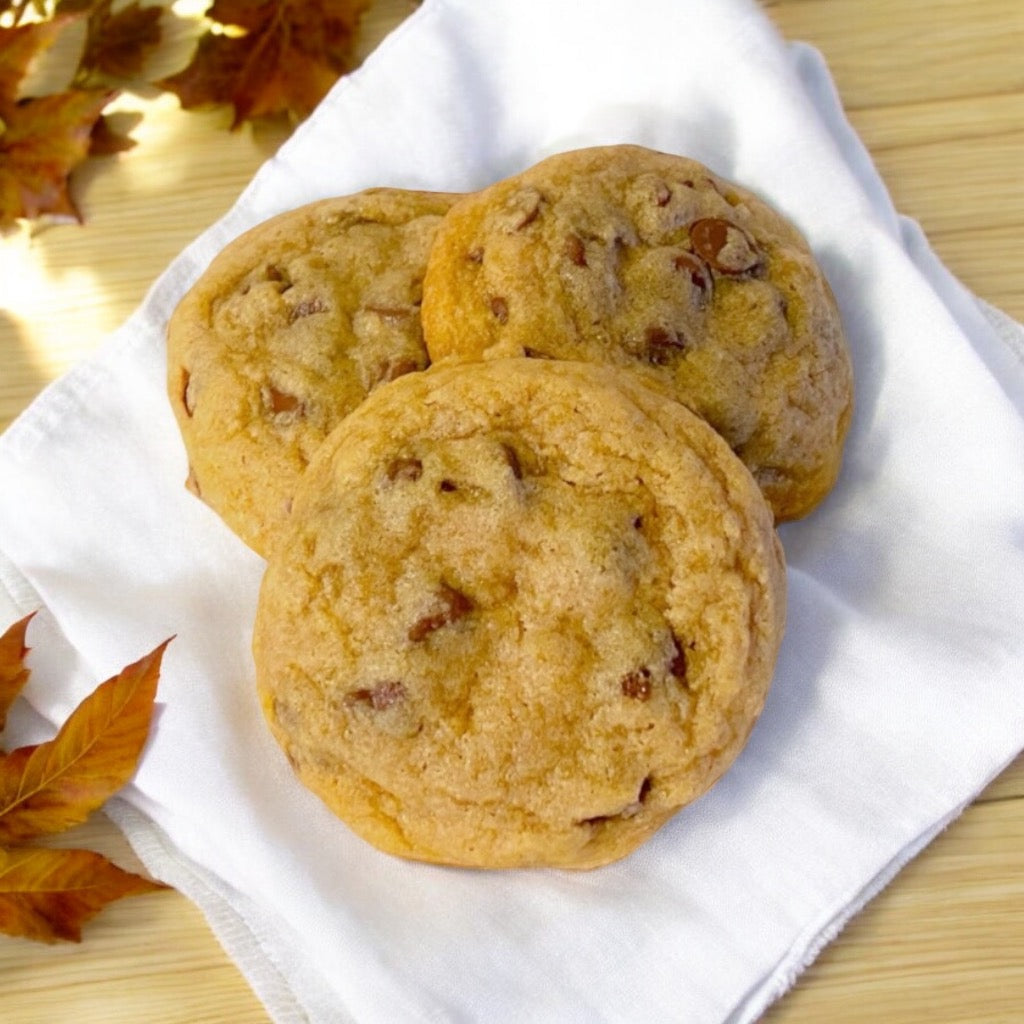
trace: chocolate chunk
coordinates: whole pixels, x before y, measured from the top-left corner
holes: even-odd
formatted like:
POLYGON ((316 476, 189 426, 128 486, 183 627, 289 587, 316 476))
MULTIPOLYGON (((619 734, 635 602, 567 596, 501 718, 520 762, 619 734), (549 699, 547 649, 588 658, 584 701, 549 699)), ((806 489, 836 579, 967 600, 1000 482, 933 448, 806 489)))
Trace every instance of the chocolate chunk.
POLYGON ((275 264, 270 263, 265 268, 265 280, 276 283, 280 285, 278 291, 282 294, 293 286, 293 284, 286 270, 275 264))
POLYGON ((628 673, 621 680, 621 691, 627 697, 644 702, 650 698, 652 692, 651 675, 650 670, 645 667, 628 673))
POLYGON ((502 444, 503 453, 515 479, 521 480, 523 476, 522 467, 516 450, 508 444, 502 444))
POLYGON ((319 298, 308 299, 300 302, 292 308, 289 314, 289 323, 294 323, 298 320, 308 316, 326 311, 327 307, 323 300, 319 298))
POLYGON ((688 684, 688 663, 685 649, 680 642, 677 637, 673 636, 673 655, 668 667, 670 674, 685 686, 688 684))
POLYGON ((611 821, 627 819, 634 817, 640 812, 652 788, 653 783, 650 776, 646 776, 639 786, 636 798, 616 813, 591 817, 580 820, 578 824, 588 826, 599 825, 611 821))
POLYGON ((571 234, 567 236, 564 248, 565 256, 575 265, 581 267, 587 267, 586 249, 582 240, 577 234, 571 234))
POLYGON ((720 218, 704 218, 690 224, 690 239, 695 251, 715 269, 726 274, 740 274, 754 270, 761 263, 761 256, 756 246, 744 230, 731 222, 720 218))
POLYGON ((511 231, 519 231, 536 221, 539 215, 543 197, 539 190, 531 186, 527 186, 517 191, 506 201, 502 217, 504 223, 511 231))
POLYGON ((469 597, 442 581, 435 595, 436 609, 413 624, 408 631, 408 640, 419 643, 432 633, 463 618, 473 610, 474 605, 469 597))
POLYGON ((191 374, 186 368, 182 368, 180 399, 187 415, 191 418, 193 415, 195 406, 194 397, 190 389, 191 379, 191 374))
POLYGON ((394 481, 398 480, 411 481, 417 480, 421 477, 423 468, 421 460, 413 457, 399 457, 392 460, 388 465, 385 472, 389 480, 394 481))
POLYGON ((300 399, 269 384, 264 390, 264 398, 268 407, 273 414, 278 414, 301 411, 303 406, 300 399))
POLYGON ((404 700, 408 694, 402 682, 393 680, 386 680, 377 683, 369 688, 361 688, 350 692, 346 697, 346 703, 351 705, 360 704, 367 705, 376 711, 386 710, 404 700))
POLYGON ((420 370, 420 366, 414 359, 398 357, 390 360, 378 371, 377 384, 390 382, 401 376, 420 370))
POLYGON ((491 297, 490 304, 490 310, 499 323, 503 324, 507 323, 509 313, 507 300, 499 296, 491 297))
POLYGON ((682 251, 674 258, 673 263, 675 268, 688 275, 693 288, 691 295, 694 305, 698 308, 704 308, 709 302, 713 292, 713 279, 708 267, 700 258, 690 252, 682 251))
POLYGON ((644 340, 644 356, 649 363, 659 366, 666 365, 676 356, 684 351, 686 347, 686 342, 679 334, 659 326, 651 326, 646 329, 644 340))

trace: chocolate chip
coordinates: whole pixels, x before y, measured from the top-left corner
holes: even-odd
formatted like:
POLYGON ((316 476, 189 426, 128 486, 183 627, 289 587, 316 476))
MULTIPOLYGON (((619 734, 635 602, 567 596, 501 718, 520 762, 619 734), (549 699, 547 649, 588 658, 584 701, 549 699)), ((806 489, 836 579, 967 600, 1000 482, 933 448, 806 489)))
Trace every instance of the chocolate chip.
POLYGON ((539 215, 543 196, 537 189, 531 186, 527 186, 518 190, 506 201, 502 219, 509 229, 513 231, 519 231, 536 221, 539 215))
POLYGON ((726 274, 739 274, 751 271, 761 263, 761 256, 756 246, 744 230, 731 222, 720 218, 704 218, 690 224, 690 239, 695 251, 715 269, 726 274))
POLYGON ((567 236, 564 248, 565 256, 575 265, 581 267, 587 267, 586 249, 582 240, 577 234, 571 234, 567 236))
POLYGON ((369 305, 365 307, 366 312, 372 313, 384 319, 393 321, 406 319, 413 315, 413 310, 409 307, 398 307, 369 305))
POLYGON ((448 478, 444 478, 439 482, 438 489, 444 493, 453 493, 458 490, 458 486, 455 481, 448 478))
POLYGON ((490 310, 500 324, 505 324, 508 320, 508 304, 506 299, 499 296, 491 297, 490 304, 490 310))
POLYGON ((637 816, 651 791, 653 784, 651 777, 647 775, 641 782, 635 799, 615 814, 601 815, 579 820, 578 824, 586 826, 593 826, 616 820, 628 819, 637 816))
POLYGON ((299 411, 301 412, 303 407, 301 400, 295 396, 270 385, 264 389, 264 400, 273 415, 299 411))
POLYGON ((645 667, 628 673, 621 680, 621 691, 627 697, 644 702, 650 698, 652 692, 651 675, 650 670, 645 667))
POLYGON ((386 710, 404 700, 408 694, 402 682, 394 680, 386 680, 377 683, 370 687, 355 690, 346 695, 345 702, 351 705, 362 704, 367 705, 376 711, 386 710))
POLYGON ((419 643, 432 633, 463 618, 471 612, 474 606, 470 598, 442 581, 435 595, 436 609, 413 624, 408 631, 408 640, 419 643))
POLYGON ((517 480, 521 480, 523 476, 522 467, 516 450, 508 444, 502 444, 502 448, 505 459, 508 464, 513 476, 517 480))
POLYGON ((409 373, 415 372, 421 369, 420 365, 414 360, 410 358, 396 358, 391 360, 382 367, 378 375, 377 383, 386 383, 394 380, 409 373))
POLYGON ((392 460, 386 468, 385 473, 389 480, 415 481, 421 477, 423 468, 421 460, 413 457, 399 457, 392 460))
POLYGON ((303 300, 291 309, 288 319, 290 324, 308 316, 326 311, 327 307, 325 303, 319 298, 315 298, 308 300, 303 300))
POLYGON ((277 283, 282 286, 278 289, 279 293, 283 293, 292 287, 293 283, 290 278, 286 270, 275 264, 268 264, 265 268, 265 279, 270 282, 277 283))
POLYGON ((180 396, 181 401, 186 413, 190 419, 193 415, 195 406, 194 396, 190 390, 191 374, 186 368, 182 368, 180 396))
POLYGON ((682 251, 674 258, 673 265, 676 269, 688 274, 693 290, 691 296, 697 308, 703 308, 708 304, 713 292, 713 279, 708 267, 700 258, 690 252, 682 251))
POLYGON ((688 663, 685 649, 677 637, 673 636, 673 655, 668 667, 670 674, 686 687, 688 682, 688 663))
POLYGON ((679 334, 659 326, 654 325, 647 328, 644 337, 644 356, 649 363, 659 366, 666 365, 677 355, 685 350, 686 342, 679 334))

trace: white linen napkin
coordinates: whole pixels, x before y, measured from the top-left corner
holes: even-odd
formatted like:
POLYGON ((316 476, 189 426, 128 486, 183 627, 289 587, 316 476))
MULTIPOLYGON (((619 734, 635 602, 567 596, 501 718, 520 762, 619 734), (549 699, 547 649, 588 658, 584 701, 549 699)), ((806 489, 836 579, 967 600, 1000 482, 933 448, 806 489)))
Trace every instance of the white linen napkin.
POLYGON ((165 658, 157 726, 134 783, 111 808, 149 868, 196 900, 276 1021, 324 1022, 752 1022, 859 907, 948 822, 1024 745, 1024 336, 1016 325, 981 305, 942 268, 916 226, 897 215, 871 162, 844 118, 822 60, 808 47, 785 45, 752 0, 637 0, 626 7, 618 0, 427 0, 356 73, 345 79, 257 176, 232 210, 174 261, 138 310, 96 355, 49 388, 0 439, 0 611, 5 623, 38 606, 29 700, 44 719, 57 722, 98 682, 175 633, 165 658), (790 577, 790 620, 771 696, 749 745, 727 776, 630 859, 594 872, 475 872, 408 863, 380 854, 347 832, 296 780, 263 725, 255 698, 248 640, 263 563, 182 487, 186 459, 164 395, 164 323, 179 297, 226 240, 266 216, 313 199, 377 184, 455 190, 476 188, 565 148, 628 141, 692 156, 770 199, 806 232, 836 290, 851 342, 859 397, 839 486, 808 520, 783 527, 790 577))

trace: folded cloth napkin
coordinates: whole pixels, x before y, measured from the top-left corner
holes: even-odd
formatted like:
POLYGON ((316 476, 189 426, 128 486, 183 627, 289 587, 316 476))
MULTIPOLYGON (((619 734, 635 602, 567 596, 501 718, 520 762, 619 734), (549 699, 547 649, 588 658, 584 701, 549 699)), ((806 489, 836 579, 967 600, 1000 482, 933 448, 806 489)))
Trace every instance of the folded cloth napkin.
POLYGON ((150 869, 196 899, 276 1021, 711 1022, 754 1020, 849 917, 1024 747, 1024 342, 1017 326, 976 301, 941 267, 917 227, 896 214, 870 160, 844 119, 825 66, 812 49, 784 44, 752 0, 637 0, 626 9, 619 0, 427 0, 356 73, 346 78, 256 177, 232 210, 174 261, 139 309, 97 354, 48 389, 0 440, 0 611, 7 620, 38 606, 29 700, 45 721, 58 721, 99 681, 174 634, 163 665, 158 722, 135 781, 111 807, 150 869), (375 184, 468 191, 563 149, 626 141, 692 156, 768 197, 806 232, 838 295, 852 347, 859 397, 839 486, 809 519, 783 527, 790 582, 789 625, 769 702, 748 746, 726 778, 628 860, 594 872, 452 870, 382 856, 352 835, 295 781, 256 707, 249 640, 262 564, 183 488, 185 456, 164 395, 164 325, 175 303, 218 249, 241 230, 289 206, 375 184))

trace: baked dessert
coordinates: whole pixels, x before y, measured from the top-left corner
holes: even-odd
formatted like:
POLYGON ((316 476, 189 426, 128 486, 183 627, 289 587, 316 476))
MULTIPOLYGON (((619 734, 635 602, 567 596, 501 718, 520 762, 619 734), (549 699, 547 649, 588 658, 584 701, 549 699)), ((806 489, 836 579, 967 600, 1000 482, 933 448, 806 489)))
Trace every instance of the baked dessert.
POLYGON ((634 370, 702 416, 720 432, 752 472, 780 521, 804 516, 827 494, 837 477, 852 404, 852 369, 834 296, 802 235, 781 215, 751 192, 727 181, 694 160, 627 144, 563 152, 458 201, 443 221, 429 257, 421 316, 431 360, 520 356, 605 362, 634 370))
POLYGON ((236 238, 215 258, 174 310, 167 333, 168 392, 189 458, 188 484, 251 547, 265 556, 275 530, 287 512, 295 484, 316 449, 338 421, 381 383, 428 365, 418 312, 427 255, 438 224, 455 196, 376 187, 350 196, 318 201, 278 215, 236 238))
POLYGON ((343 420, 313 456, 271 552, 259 598, 253 642, 259 696, 269 725, 302 782, 359 835, 388 853, 431 862, 487 868, 531 866, 590 868, 624 857, 715 782, 739 753, 764 703, 784 625, 786 575, 771 512, 749 472, 715 431, 686 407, 610 367, 589 363, 511 358, 436 366, 380 386, 343 420))

